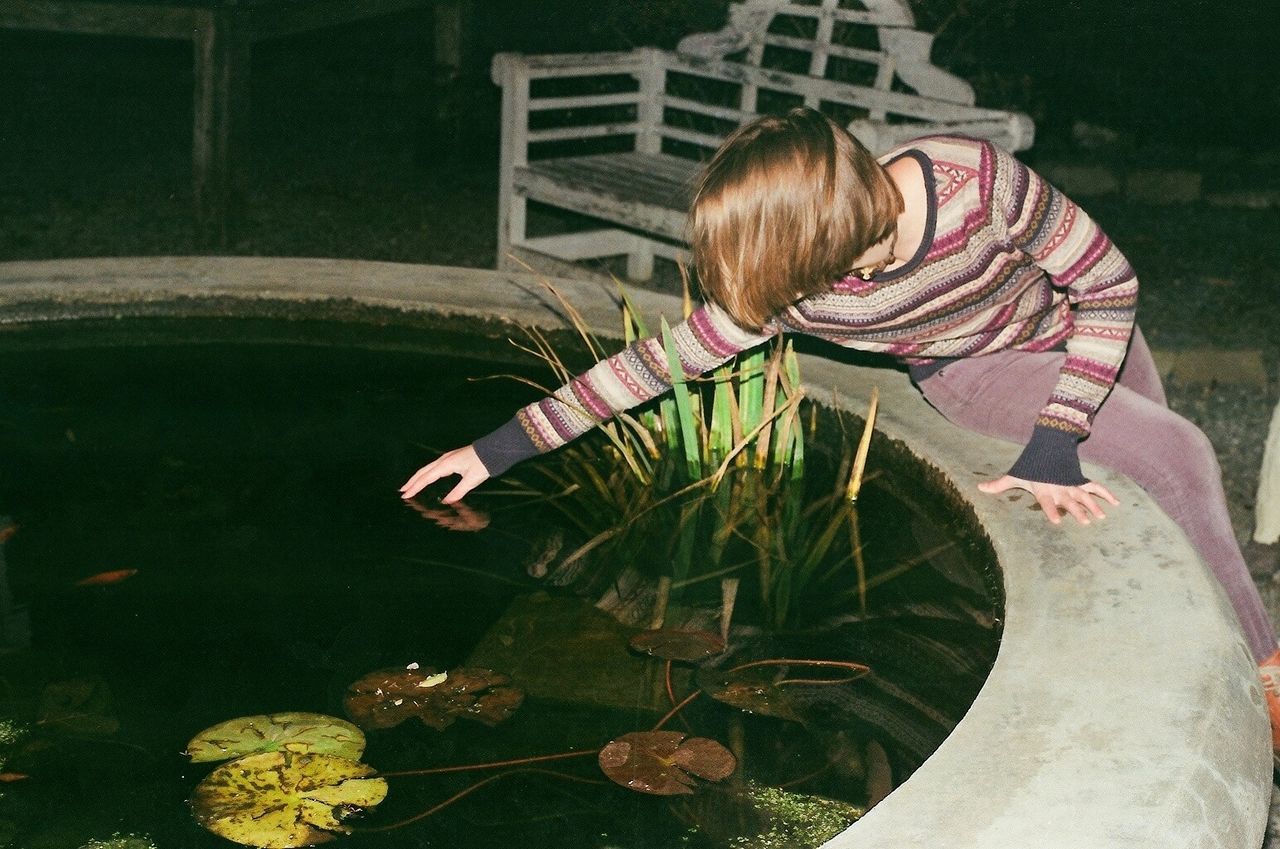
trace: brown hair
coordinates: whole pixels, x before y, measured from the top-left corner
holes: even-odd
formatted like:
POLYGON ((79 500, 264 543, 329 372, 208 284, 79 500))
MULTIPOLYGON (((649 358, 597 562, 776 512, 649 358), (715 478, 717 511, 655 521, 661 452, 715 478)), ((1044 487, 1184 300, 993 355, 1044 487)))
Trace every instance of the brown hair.
POLYGON ((824 291, 868 249, 893 234, 903 203, 900 192, 873 156, 850 134, 817 110, 800 107, 780 116, 762 116, 732 132, 706 166, 696 187, 687 226, 693 264, 705 297, 727 311, 744 328, 760 329, 767 320, 798 299, 824 291))

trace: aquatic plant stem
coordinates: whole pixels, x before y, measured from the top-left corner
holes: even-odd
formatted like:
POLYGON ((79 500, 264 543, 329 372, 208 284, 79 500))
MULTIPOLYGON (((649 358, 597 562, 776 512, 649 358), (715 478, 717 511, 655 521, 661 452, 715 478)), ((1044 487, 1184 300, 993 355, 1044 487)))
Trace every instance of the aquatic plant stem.
MULTIPOLYGON (((731 668, 727 672, 732 673, 764 666, 790 666, 795 665, 845 669, 852 671, 853 675, 837 679, 786 679, 777 683, 777 687, 786 684, 829 685, 849 683, 871 673, 871 667, 851 661, 839 661, 806 659, 776 658, 748 662, 731 668)), ((703 693, 703 689, 697 689, 675 706, 656 723, 651 730, 657 731, 678 714, 690 703, 703 693)))
POLYGON ((856 503, 862 481, 863 473, 874 427, 878 406, 878 387, 873 387, 871 391, 867 415, 862 434, 856 452, 850 480, 848 485, 847 494, 849 501, 856 503))
POLYGON ((795 665, 845 669, 855 673, 849 677, 834 679, 787 679, 777 682, 776 687, 785 684, 830 685, 848 683, 863 677, 871 672, 871 668, 865 664, 849 661, 839 661, 804 659, 776 658, 749 662, 732 668, 727 672, 734 673, 751 668, 770 666, 790 666, 795 665))
POLYGON ((662 628, 665 621, 672 585, 672 578, 666 575, 659 576, 653 615, 649 626, 649 630, 658 630, 662 628))
POLYGON ((567 752, 548 755, 526 757, 502 761, 497 761, 455 766, 377 773, 377 777, 387 778, 392 777, 419 776, 489 769, 551 761, 599 755, 600 749, 596 749, 574 752, 567 752))
POLYGON ((739 585, 739 578, 726 578, 721 580, 721 595, 722 601, 720 621, 720 635, 722 643, 727 643, 739 585))
POLYGON ((659 730, 669 721, 681 712, 684 708, 704 692, 700 689, 697 689, 673 708, 656 723, 651 730, 655 731, 659 730))
POLYGON ((535 769, 517 770, 488 777, 472 784, 447 799, 416 815, 393 823, 379 826, 352 828, 354 833, 366 833, 383 832, 400 828, 431 816, 483 787, 500 779, 522 774, 542 774, 582 783, 601 785, 608 783, 549 770, 535 769))
POLYGON ((871 589, 897 577, 915 567, 950 549, 957 544, 953 541, 948 541, 932 548, 879 574, 867 581, 866 588, 871 589))
POLYGON ((856 506, 850 505, 848 518, 849 522, 850 544, 854 560, 856 575, 859 610, 861 614, 865 615, 867 611, 867 596, 868 588, 867 569, 863 551, 863 546, 861 538, 859 518, 856 506))
MULTIPOLYGON (((665 660, 664 675, 666 690, 670 703, 673 707, 677 704, 671 675, 674 662, 670 659, 665 660)), ((691 733, 693 733, 693 729, 686 718, 681 715, 680 719, 685 728, 691 733)))
POLYGON ((664 681, 670 704, 674 707, 677 704, 674 692, 672 680, 672 673, 673 661, 670 659, 666 659, 664 669, 664 681))

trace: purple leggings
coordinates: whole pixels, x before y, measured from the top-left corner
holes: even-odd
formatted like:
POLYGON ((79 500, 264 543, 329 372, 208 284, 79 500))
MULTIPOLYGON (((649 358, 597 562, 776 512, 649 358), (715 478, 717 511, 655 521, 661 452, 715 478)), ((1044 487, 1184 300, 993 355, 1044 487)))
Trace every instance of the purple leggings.
MULTIPOLYGON (((1159 374, 1142 335, 1136 328, 1117 385, 1096 414, 1090 436, 1080 443, 1080 459, 1123 473, 1140 485, 1181 528, 1227 592, 1255 658, 1261 662, 1277 649, 1277 638, 1238 546, 1227 510, 1216 453, 1207 438, 1195 425, 1168 409, 1159 374)), ((1059 352, 1037 353, 1010 351, 952 362, 920 383, 925 398, 951 422, 968 430, 1023 444, 1030 436, 1035 419, 1057 381, 1066 354, 1059 352)))

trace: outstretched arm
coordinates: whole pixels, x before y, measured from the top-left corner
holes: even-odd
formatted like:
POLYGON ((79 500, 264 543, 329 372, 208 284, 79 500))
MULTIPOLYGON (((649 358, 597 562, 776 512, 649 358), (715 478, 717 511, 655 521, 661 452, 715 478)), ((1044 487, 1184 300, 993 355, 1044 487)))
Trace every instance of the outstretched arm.
MULTIPOLYGON (((615 415, 670 390, 673 380, 661 339, 647 338, 633 343, 621 352, 602 361, 544 399, 521 409, 509 422, 467 447, 448 452, 416 472, 401 489, 402 496, 409 499, 433 482, 455 473, 462 478, 443 500, 453 504, 489 477, 498 476, 520 461, 560 447, 615 415)), ((739 328, 722 309, 707 304, 697 309, 683 322, 672 329, 672 337, 684 377, 691 378, 712 370, 740 352, 768 339, 773 332, 755 333, 739 328)))

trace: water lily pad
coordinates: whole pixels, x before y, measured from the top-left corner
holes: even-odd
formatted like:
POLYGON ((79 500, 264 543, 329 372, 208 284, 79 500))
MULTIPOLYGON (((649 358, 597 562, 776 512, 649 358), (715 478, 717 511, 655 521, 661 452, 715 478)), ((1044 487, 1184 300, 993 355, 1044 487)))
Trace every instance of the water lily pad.
POLYGON ((707 738, 686 738, 685 733, 670 731, 630 732, 612 741, 601 750, 598 758, 601 769, 615 783, 636 791, 658 795, 693 794, 695 783, 691 775, 710 781, 720 781, 732 774, 737 765, 735 756, 721 744, 707 738))
POLYGON ((630 639, 630 647, 635 651, 668 660, 696 662, 721 654, 725 649, 725 644, 721 637, 708 631, 665 628, 640 633, 630 639))
POLYGON ((438 730, 444 730, 460 716, 492 726, 506 720, 523 703, 523 692, 510 684, 510 678, 506 675, 482 668, 460 667, 445 673, 423 666, 419 668, 391 668, 371 672, 349 686, 343 706, 352 720, 364 729, 383 729, 393 727, 413 717, 438 730))
POLYGON ((241 717, 217 724, 200 732, 187 744, 186 753, 193 762, 219 761, 255 753, 278 751, 326 754, 351 760, 359 760, 365 748, 365 737, 359 728, 344 720, 318 713, 286 712, 241 717))
POLYGON ((106 682, 98 676, 87 676, 50 683, 45 687, 41 695, 38 718, 38 722, 42 727, 80 735, 110 735, 119 730, 119 722, 114 715, 112 694, 106 682))
POLYGON ((797 703, 798 691, 779 684, 783 680, 777 668, 757 667, 738 671, 715 669, 700 670, 697 676, 697 684, 705 693, 716 700, 744 711, 764 716, 793 721, 802 721, 803 711, 797 703))
POLYGON ((196 787, 191 802, 196 821, 212 832, 235 842, 263 849, 283 849, 312 845, 333 839, 335 834, 349 831, 342 821, 362 809, 375 806, 385 799, 387 788, 384 778, 368 778, 374 768, 347 759, 321 754, 297 754, 282 751, 248 755, 219 766, 196 787))
MULTIPOLYGON (((515 599, 479 642, 464 665, 504 670, 529 697, 548 702, 628 711, 641 710, 652 711, 656 719, 670 707, 661 666, 628 650, 628 641, 635 632, 586 599, 536 593, 515 599), (566 675, 566 658, 571 658, 572 675, 566 675)), ((692 681, 688 669, 673 669, 673 685, 678 692, 687 692, 692 681)), ((578 743, 595 747, 599 742, 585 735, 578 743)))

